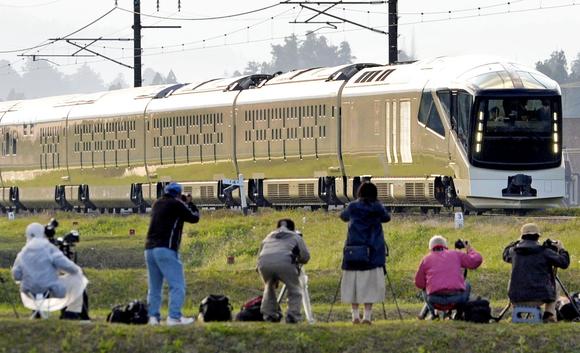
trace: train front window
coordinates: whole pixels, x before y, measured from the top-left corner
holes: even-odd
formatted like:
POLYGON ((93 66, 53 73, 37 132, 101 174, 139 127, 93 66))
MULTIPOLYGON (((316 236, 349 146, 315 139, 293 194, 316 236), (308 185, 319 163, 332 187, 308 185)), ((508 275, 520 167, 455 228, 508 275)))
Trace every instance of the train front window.
POLYGON ((500 169, 536 169, 560 166, 561 157, 561 121, 560 98, 551 96, 545 97, 481 97, 477 99, 476 105, 472 143, 472 163, 477 166, 500 169))

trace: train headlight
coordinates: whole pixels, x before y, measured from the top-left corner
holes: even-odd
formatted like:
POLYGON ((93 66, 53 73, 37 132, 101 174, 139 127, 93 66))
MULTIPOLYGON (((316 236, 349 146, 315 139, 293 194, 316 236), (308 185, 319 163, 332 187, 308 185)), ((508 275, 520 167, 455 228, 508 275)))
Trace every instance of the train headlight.
POLYGON ((557 143, 558 141, 558 133, 554 132, 553 135, 553 139, 554 143, 557 143))
POLYGON ((481 132, 477 132, 476 136, 476 140, 477 142, 481 142, 482 140, 482 134, 481 132))
POLYGON ((481 145, 482 144, 478 143, 476 145, 476 153, 480 153, 481 151, 481 145))
POLYGON ((553 146, 553 150, 554 154, 557 154, 559 151, 559 146, 556 142, 553 146))

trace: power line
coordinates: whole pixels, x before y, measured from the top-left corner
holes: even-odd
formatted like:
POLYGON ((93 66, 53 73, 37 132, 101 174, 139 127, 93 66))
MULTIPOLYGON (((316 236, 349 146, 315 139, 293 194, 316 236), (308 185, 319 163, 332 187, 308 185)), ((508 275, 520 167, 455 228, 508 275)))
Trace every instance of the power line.
POLYGON ((243 12, 226 15, 209 17, 187 18, 170 17, 155 15, 146 14, 138 12, 128 9, 118 7, 119 10, 134 14, 140 15, 146 17, 160 19, 168 20, 185 21, 205 21, 212 20, 225 19, 242 16, 259 12, 272 8, 276 7, 281 5, 283 3, 276 3, 271 5, 256 9, 243 12))
MULTIPOLYGON (((57 41, 45 41, 38 45, 32 46, 32 47, 9 50, 0 51, 0 54, 4 54, 20 52, 25 52, 50 45, 57 41)), ((112 9, 86 25, 72 32, 61 38, 63 39, 73 35, 89 27, 97 22, 101 20, 113 12, 117 8, 112 8, 112 9)))
MULTIPOLYGON (((510 6, 517 3, 528 1, 533 1, 531 0, 514 0, 512 1, 504 1, 500 3, 469 8, 465 8, 455 9, 440 11, 430 11, 408 12, 398 12, 398 15, 402 16, 403 15, 427 15, 446 14, 450 14, 462 12, 470 12, 488 9, 497 7, 510 6)), ((395 13, 386 12, 382 11, 360 10, 343 7, 339 9, 344 11, 371 14, 389 15, 395 13)))
MULTIPOLYGON (((206 43, 213 40, 222 39, 229 37, 234 34, 249 30, 264 24, 272 21, 277 18, 284 18, 284 16, 295 10, 294 6, 292 9, 286 10, 277 14, 273 15, 253 24, 237 28, 231 31, 209 37, 204 38, 189 42, 178 43, 174 44, 152 46, 141 48, 144 50, 164 50, 174 48, 182 47, 194 44, 201 44, 206 43)), ((103 46, 98 46, 99 48, 115 50, 129 50, 129 48, 125 47, 103 46)))
POLYGON ((36 4, 26 4, 16 5, 10 4, 0 3, 0 7, 18 8, 22 8, 39 7, 50 5, 59 2, 63 0, 54 0, 52 1, 36 4))
MULTIPOLYGON (((153 47, 148 49, 161 49, 162 52, 141 54, 142 57, 165 55, 176 53, 209 49, 223 47, 258 43, 283 39, 288 37, 287 35, 283 36, 265 38, 254 40, 249 40, 217 44, 209 44, 208 41, 220 38, 225 38, 224 34, 188 43, 183 43, 159 47, 153 47), (189 48, 185 47, 192 44, 204 44, 198 47, 189 48), (166 50, 169 48, 177 48, 181 48, 176 50, 166 50)), ((545 10, 568 7, 580 5, 575 3, 549 6, 539 6, 535 8, 531 8, 490 13, 479 15, 473 15, 432 20, 428 20, 413 22, 399 23, 398 26, 407 25, 411 25, 432 22, 450 21, 476 17, 483 17, 526 12, 545 10)), ((63 67, 88 64, 104 62, 106 60, 88 60, 81 62, 60 65, 63 67)), ((338 32, 333 30, 320 32, 321 35, 328 35, 337 34, 338 32)), ((343 30, 340 32, 357 32, 364 29, 353 28, 355 29, 343 30)), ((235 33, 244 30, 247 26, 230 33, 235 33)), ((127 58, 127 56, 117 56, 116 59, 120 59, 127 58)), ((384 26, 378 26, 375 28, 388 28, 388 24, 384 26)), ((302 35, 295 35, 298 37, 306 37, 306 34, 302 35)), ((120 48, 109 47, 109 49, 118 49, 120 48)), ((124 48, 119 49, 124 50, 124 48)))

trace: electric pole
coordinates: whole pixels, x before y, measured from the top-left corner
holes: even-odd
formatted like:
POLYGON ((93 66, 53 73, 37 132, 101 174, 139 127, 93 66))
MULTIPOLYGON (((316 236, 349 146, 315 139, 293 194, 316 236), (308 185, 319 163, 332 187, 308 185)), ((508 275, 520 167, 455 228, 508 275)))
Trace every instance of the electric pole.
POLYGON ((142 66, 141 56, 142 52, 141 43, 141 33, 140 6, 140 0, 134 0, 134 22, 133 26, 134 40, 134 63, 133 67, 134 71, 134 87, 142 87, 142 66))
MULTIPOLYGON (((134 72, 134 87, 142 87, 142 61, 141 59, 143 50, 141 44, 141 29, 162 29, 181 28, 181 26, 142 26, 140 16, 141 18, 140 0, 134 0, 134 23, 132 27, 134 34, 134 64, 133 68, 134 72)), ((178 7, 180 8, 180 1, 178 7)))
POLYGON ((388 29, 389 36, 389 64, 393 64, 398 62, 398 19, 397 0, 389 0, 388 4, 388 8, 389 30, 388 29))

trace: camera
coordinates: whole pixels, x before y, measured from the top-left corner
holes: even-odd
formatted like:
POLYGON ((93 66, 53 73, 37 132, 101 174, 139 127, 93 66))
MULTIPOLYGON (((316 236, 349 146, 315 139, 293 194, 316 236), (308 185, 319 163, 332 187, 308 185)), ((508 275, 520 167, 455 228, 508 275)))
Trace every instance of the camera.
POLYGON ((548 238, 543 242, 542 246, 546 248, 550 249, 556 252, 558 252, 558 247, 555 245, 559 242, 548 238))
POLYGON ((78 230, 72 230, 68 233, 62 237, 55 238, 56 228, 60 225, 56 219, 52 218, 45 226, 44 232, 48 240, 58 248, 68 258, 77 263, 77 254, 73 249, 76 243, 80 242, 80 236, 78 230))
POLYGON ((53 243, 54 243, 54 234, 55 236, 56 229, 59 225, 58 221, 54 218, 51 218, 48 224, 45 225, 44 232, 47 238, 53 243))
POLYGON ((468 240, 460 239, 459 239, 455 241, 454 245, 455 249, 464 249, 469 242, 468 240))

